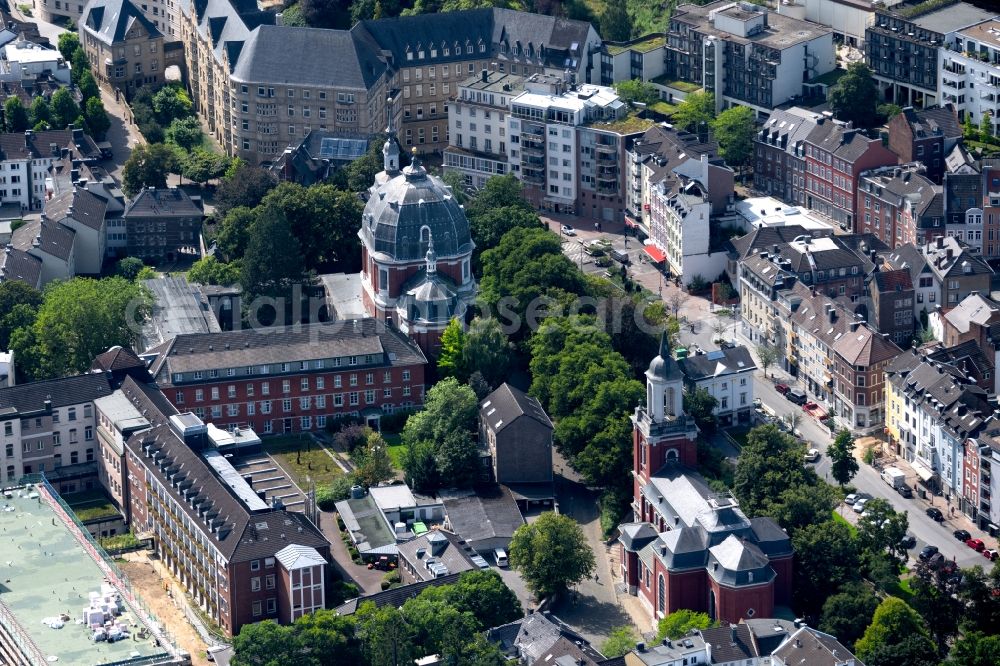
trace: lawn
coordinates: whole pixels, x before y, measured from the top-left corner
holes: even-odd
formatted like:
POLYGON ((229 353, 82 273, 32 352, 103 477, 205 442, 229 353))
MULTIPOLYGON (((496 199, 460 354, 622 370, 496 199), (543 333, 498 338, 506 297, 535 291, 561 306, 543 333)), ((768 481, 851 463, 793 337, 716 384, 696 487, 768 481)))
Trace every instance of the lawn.
POLYGON ((749 428, 743 427, 735 427, 727 430, 727 432, 732 439, 736 441, 737 445, 741 449, 746 446, 750 430, 749 428))
POLYGON ((815 84, 824 84, 830 86, 834 85, 842 76, 846 74, 846 70, 844 69, 837 68, 811 80, 810 83, 815 84))
POLYGON ((112 518, 120 516, 119 512, 104 492, 100 490, 92 490, 78 493, 66 494, 62 498, 71 508, 81 522, 112 518))
POLYGON ((857 536, 857 530, 856 526, 851 523, 839 513, 837 509, 832 509, 832 517, 835 522, 843 523, 847 526, 850 531, 852 535, 857 536))
POLYGON ((309 488, 309 479, 319 485, 327 484, 343 474, 341 470, 323 447, 306 435, 283 435, 263 439, 263 450, 275 458, 286 471, 291 475, 298 486, 304 490, 309 488))
POLYGON ((396 470, 402 470, 403 466, 403 457, 405 453, 406 446, 401 443, 401 436, 398 434, 384 434, 383 437, 389 446, 388 453, 393 465, 396 470))

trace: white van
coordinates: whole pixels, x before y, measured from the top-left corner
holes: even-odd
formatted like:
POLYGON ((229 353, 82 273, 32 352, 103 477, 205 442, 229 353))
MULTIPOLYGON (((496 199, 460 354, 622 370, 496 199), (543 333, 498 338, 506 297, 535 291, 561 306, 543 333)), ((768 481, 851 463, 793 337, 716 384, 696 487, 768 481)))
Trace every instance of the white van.
POLYGON ((494 555, 496 562, 497 566, 501 568, 508 568, 508 558, 505 550, 501 548, 494 549, 494 555))

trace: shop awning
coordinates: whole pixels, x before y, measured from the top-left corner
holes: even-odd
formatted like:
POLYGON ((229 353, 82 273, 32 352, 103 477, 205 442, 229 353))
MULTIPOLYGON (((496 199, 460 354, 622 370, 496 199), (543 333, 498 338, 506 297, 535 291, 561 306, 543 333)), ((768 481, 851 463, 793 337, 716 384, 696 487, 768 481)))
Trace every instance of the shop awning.
POLYGON ((643 247, 648 256, 650 256, 654 262, 663 262, 666 258, 665 254, 658 248, 654 245, 648 244, 643 247))
POLYGON ((628 228, 638 228, 639 226, 638 222, 630 216, 626 215, 625 218, 625 226, 628 228))
POLYGON ((918 460, 913 460, 913 466, 914 470, 922 481, 928 482, 938 475, 936 473, 926 465, 918 460))

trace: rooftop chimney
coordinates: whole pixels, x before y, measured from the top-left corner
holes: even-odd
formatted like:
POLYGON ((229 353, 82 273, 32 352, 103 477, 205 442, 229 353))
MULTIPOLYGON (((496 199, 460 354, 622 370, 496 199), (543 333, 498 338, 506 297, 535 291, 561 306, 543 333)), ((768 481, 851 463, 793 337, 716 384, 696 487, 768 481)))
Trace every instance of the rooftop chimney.
POLYGON ((488 77, 489 73, 487 69, 483 68, 481 71, 481 79, 484 83, 488 81, 488 77))

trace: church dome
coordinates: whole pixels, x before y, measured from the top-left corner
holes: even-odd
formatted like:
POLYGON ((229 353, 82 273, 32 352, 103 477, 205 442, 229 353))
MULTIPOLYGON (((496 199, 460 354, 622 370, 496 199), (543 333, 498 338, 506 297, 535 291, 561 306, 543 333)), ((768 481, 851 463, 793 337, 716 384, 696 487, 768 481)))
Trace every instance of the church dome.
POLYGON ((473 247, 469 225, 463 210, 442 180, 426 172, 414 156, 410 165, 399 172, 387 173, 388 178, 374 186, 364 211, 361 235, 372 252, 387 254, 394 261, 408 262, 423 260, 430 236, 434 238, 434 247, 438 257, 448 258, 470 253, 473 247))
POLYGON ((667 332, 661 333, 661 339, 659 355, 652 360, 647 371, 647 376, 653 379, 666 380, 672 380, 682 377, 682 373, 678 364, 671 354, 667 332))

